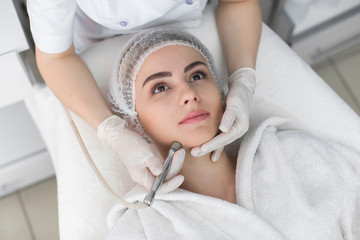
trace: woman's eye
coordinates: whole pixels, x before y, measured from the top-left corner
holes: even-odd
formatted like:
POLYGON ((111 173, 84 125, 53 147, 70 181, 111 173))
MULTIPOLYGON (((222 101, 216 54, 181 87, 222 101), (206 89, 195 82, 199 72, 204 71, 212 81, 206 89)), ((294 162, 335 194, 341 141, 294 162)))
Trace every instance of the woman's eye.
POLYGON ((163 84, 158 84, 160 85, 155 85, 155 87, 153 89, 152 93, 155 94, 162 92, 168 89, 168 88, 167 86, 163 84))
POLYGON ((190 82, 192 82, 202 79, 206 77, 206 73, 202 72, 197 72, 193 74, 191 78, 190 82))

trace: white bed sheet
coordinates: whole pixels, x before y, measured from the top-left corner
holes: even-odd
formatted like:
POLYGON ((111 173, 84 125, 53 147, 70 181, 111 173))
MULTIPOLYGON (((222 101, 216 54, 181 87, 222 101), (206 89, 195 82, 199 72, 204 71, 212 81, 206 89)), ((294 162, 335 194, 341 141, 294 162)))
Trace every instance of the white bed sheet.
MULTIPOLYGON (((360 151, 360 120, 357 114, 305 63, 275 34, 264 24, 263 28, 256 67, 258 75, 259 83, 254 96, 251 112, 250 127, 254 128, 263 120, 271 116, 278 116, 291 118, 307 130, 318 136, 336 141, 354 148, 360 151)), ((106 223, 106 214, 117 200, 105 190, 92 171, 83 153, 61 105, 48 88, 33 88, 34 95, 26 100, 28 108, 39 128, 49 150, 56 170, 58 189, 59 221, 60 235, 61 239, 103 239, 108 231, 106 223)), ((92 157, 107 180, 117 193, 121 195, 134 186, 122 164, 112 150, 102 146, 96 135, 96 131, 77 116, 72 114, 77 126, 92 157)), ((113 62, 127 37, 120 37, 103 41, 92 46, 85 51, 81 55, 94 75, 102 93, 107 94, 107 82, 110 76, 113 62)), ((216 31, 214 12, 211 7, 206 7, 203 22, 200 28, 189 30, 202 40, 212 53, 220 70, 218 75, 225 80, 226 73, 219 40, 216 31)))

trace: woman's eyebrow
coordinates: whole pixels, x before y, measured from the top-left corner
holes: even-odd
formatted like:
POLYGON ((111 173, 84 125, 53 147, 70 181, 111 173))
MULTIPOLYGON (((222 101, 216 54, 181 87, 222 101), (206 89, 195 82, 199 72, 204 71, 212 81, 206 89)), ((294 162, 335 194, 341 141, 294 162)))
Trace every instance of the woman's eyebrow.
MULTIPOLYGON (((147 77, 143 83, 142 87, 144 87, 146 83, 157 78, 167 77, 171 77, 172 75, 172 73, 170 72, 160 72, 153 74, 148 77, 147 77)), ((195 61, 184 68, 184 72, 190 71, 192 69, 199 65, 203 65, 208 66, 203 62, 199 61, 195 61)))
POLYGON ((204 62, 198 61, 196 61, 190 64, 184 68, 184 72, 186 72, 190 70, 199 65, 203 65, 207 66, 206 65, 204 62))
POLYGON ((153 74, 146 78, 144 82, 143 81, 143 86, 141 87, 145 87, 144 86, 147 82, 157 78, 167 77, 171 77, 172 75, 172 73, 170 72, 160 72, 153 74))

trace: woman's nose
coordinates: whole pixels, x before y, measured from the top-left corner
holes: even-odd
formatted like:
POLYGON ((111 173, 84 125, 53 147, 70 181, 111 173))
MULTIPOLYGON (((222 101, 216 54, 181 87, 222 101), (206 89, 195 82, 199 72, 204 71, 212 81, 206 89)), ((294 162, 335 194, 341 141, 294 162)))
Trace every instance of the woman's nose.
POLYGON ((198 100, 198 99, 195 95, 194 97, 189 99, 190 100, 185 100, 184 103, 187 104, 192 100, 195 102, 199 101, 198 100))
POLYGON ((183 88, 181 98, 181 104, 187 105, 193 102, 199 102, 200 100, 200 98, 196 91, 190 86, 187 83, 183 88))

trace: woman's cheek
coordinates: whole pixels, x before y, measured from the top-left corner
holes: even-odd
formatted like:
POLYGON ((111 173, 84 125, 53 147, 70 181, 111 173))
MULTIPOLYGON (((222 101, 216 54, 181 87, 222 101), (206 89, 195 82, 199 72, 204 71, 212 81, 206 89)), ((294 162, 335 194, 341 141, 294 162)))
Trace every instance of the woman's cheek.
POLYGON ((169 129, 169 123, 167 122, 172 121, 166 115, 167 111, 162 111, 161 107, 157 107, 153 108, 154 107, 149 106, 146 111, 146 113, 143 118, 139 115, 139 119, 146 133, 151 137, 155 139, 160 139, 164 136, 165 136, 167 132, 169 132, 173 131, 173 129, 169 129))

